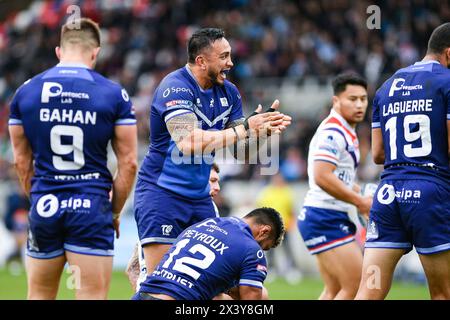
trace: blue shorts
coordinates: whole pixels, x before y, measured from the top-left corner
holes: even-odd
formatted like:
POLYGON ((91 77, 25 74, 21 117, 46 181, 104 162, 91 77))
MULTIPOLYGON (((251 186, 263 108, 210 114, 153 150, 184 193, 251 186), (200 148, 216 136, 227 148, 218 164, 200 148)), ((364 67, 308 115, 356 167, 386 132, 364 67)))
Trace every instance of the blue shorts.
POLYGON ((298 217, 298 228, 307 248, 311 254, 317 254, 354 241, 354 237, 356 230, 356 226, 350 219, 347 212, 333 210, 313 207, 304 206, 298 217))
POLYGON ((183 230, 190 226, 207 218, 215 218, 216 214, 211 197, 195 200, 186 198, 151 183, 147 183, 138 179, 136 186, 134 201, 134 212, 138 230, 139 238, 142 246, 149 243, 172 244, 183 230))
POLYGON ((114 244, 114 231, 112 219, 111 203, 106 196, 91 194, 78 194, 62 192, 53 194, 31 194, 31 208, 29 218, 29 228, 27 246, 27 255, 34 258, 45 259, 54 258, 63 255, 65 251, 81 254, 101 256, 113 256, 114 244))
POLYGON ((414 245, 419 254, 432 254, 450 249, 450 186, 426 180, 391 180, 387 179, 381 181, 375 195, 368 223, 365 248, 382 248, 405 249, 408 253, 414 245))

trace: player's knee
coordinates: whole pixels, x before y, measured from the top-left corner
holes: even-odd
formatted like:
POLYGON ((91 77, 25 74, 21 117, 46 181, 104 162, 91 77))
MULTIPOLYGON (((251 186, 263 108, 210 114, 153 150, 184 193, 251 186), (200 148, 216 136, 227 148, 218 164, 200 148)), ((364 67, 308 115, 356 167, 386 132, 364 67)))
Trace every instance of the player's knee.
POLYGON ((450 300, 450 288, 430 288, 430 296, 432 300, 450 300))
POLYGON ((269 300, 269 294, 267 289, 263 286, 262 291, 262 295, 261 300, 269 300))
POLYGON ((341 288, 335 287, 328 287, 326 285, 320 297, 320 300, 330 300, 334 299, 334 298, 338 293, 340 289, 341 288))

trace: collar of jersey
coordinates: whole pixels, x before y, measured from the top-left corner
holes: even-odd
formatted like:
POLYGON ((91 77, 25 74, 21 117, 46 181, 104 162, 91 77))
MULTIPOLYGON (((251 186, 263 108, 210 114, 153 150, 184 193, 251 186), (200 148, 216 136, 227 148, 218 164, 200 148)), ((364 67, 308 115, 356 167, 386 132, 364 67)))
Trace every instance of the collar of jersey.
POLYGON ((337 112, 333 109, 332 108, 330 114, 332 117, 336 117, 346 128, 347 129, 356 136, 356 134, 355 129, 351 127, 345 119, 337 112))
POLYGON ((91 69, 88 66, 82 63, 74 63, 76 62, 68 63, 61 62, 57 64, 56 67, 71 67, 82 68, 91 69))
POLYGON ((190 76, 193 78, 198 87, 200 91, 204 93, 205 92, 207 92, 213 88, 207 89, 202 89, 202 88, 199 84, 189 67, 187 63, 185 66, 185 68, 190 76))
POLYGON ((416 65, 421 65, 431 63, 441 64, 438 61, 434 60, 429 60, 427 61, 419 61, 413 64, 416 65))

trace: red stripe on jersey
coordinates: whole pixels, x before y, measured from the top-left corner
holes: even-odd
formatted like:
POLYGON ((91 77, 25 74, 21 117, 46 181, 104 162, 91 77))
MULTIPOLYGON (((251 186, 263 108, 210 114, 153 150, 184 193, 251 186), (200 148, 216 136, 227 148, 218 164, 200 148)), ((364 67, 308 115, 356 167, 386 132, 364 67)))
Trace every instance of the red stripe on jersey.
POLYGON ((330 245, 339 241, 343 241, 348 239, 352 237, 354 237, 354 235, 350 235, 331 241, 317 246, 315 247, 309 248, 309 250, 316 250, 323 247, 330 245))
POLYGON ((331 123, 339 125, 345 132, 349 134, 352 139, 352 142, 356 140, 357 138, 354 134, 345 127, 337 118, 333 117, 332 117, 325 123, 331 123))

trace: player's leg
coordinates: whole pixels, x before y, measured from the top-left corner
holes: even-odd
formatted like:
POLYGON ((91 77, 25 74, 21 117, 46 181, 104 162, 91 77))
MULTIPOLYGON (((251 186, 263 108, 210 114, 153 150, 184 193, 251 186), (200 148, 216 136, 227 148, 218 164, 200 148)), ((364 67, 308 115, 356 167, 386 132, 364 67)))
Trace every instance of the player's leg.
POLYGON ((170 248, 171 244, 150 243, 143 246, 144 257, 147 269, 147 274, 151 274, 159 263, 165 254, 170 248))
POLYGON ((76 287, 76 299, 81 300, 103 300, 107 298, 112 271, 113 261, 113 256, 97 256, 84 254, 80 254, 72 252, 66 252, 67 260, 72 270, 72 276, 75 277, 75 283, 80 285, 76 287))
POLYGON ((362 265, 362 255, 360 247, 353 240, 352 242, 336 247, 330 250, 325 251, 318 254, 317 258, 320 262, 322 269, 326 271, 324 279, 326 287, 325 293, 321 297, 325 298, 327 296, 333 299, 353 299, 358 289, 362 265))
POLYGON ((410 187, 420 191, 420 203, 409 210, 415 226, 420 226, 412 229, 414 247, 418 253, 427 278, 431 299, 450 299, 450 193, 450 186, 428 181, 418 181, 416 182, 410 182, 410 187))
POLYGON ((63 268, 66 261, 63 248, 63 231, 60 225, 62 217, 58 204, 60 195, 35 195, 31 194, 31 201, 32 205, 29 216, 29 224, 26 257, 25 261, 26 265, 28 289, 28 299, 55 299, 57 294, 60 279, 63 268))
POLYGON ((108 293, 112 270, 114 250, 114 231, 111 208, 111 203, 107 196, 91 194, 66 194, 65 197, 72 199, 74 208, 65 212, 64 226, 66 231, 64 246, 67 260, 71 268, 72 274, 76 291, 75 292, 76 299, 106 299, 108 293), (82 206, 76 206, 76 204, 85 204, 82 206))
POLYGON ((419 254, 420 259, 422 264, 427 278, 431 299, 435 300, 439 299, 450 300, 450 251, 445 251, 439 253, 427 255, 419 254))
POLYGON ((137 243, 134 248, 133 253, 131 257, 128 262, 125 272, 127 276, 131 286, 134 292, 136 292, 136 287, 137 281, 139 277, 140 272, 139 263, 138 251, 139 243, 137 243))
POLYGON ((316 260, 321 277, 324 282, 324 288, 322 292, 319 297, 319 300, 332 300, 336 296, 340 289, 339 283, 332 273, 332 272, 328 270, 326 262, 327 259, 322 256, 320 257, 316 256, 316 260))
POLYGON ((366 248, 364 254, 361 281, 355 299, 360 300, 380 300, 385 298, 390 290, 393 274, 396 266, 401 257, 404 255, 407 250, 403 249, 379 248, 366 248))
POLYGON ((47 300, 56 299, 61 274, 66 261, 64 255, 48 259, 38 259, 28 256, 26 258, 27 282, 28 288, 27 299, 32 300, 47 300))

